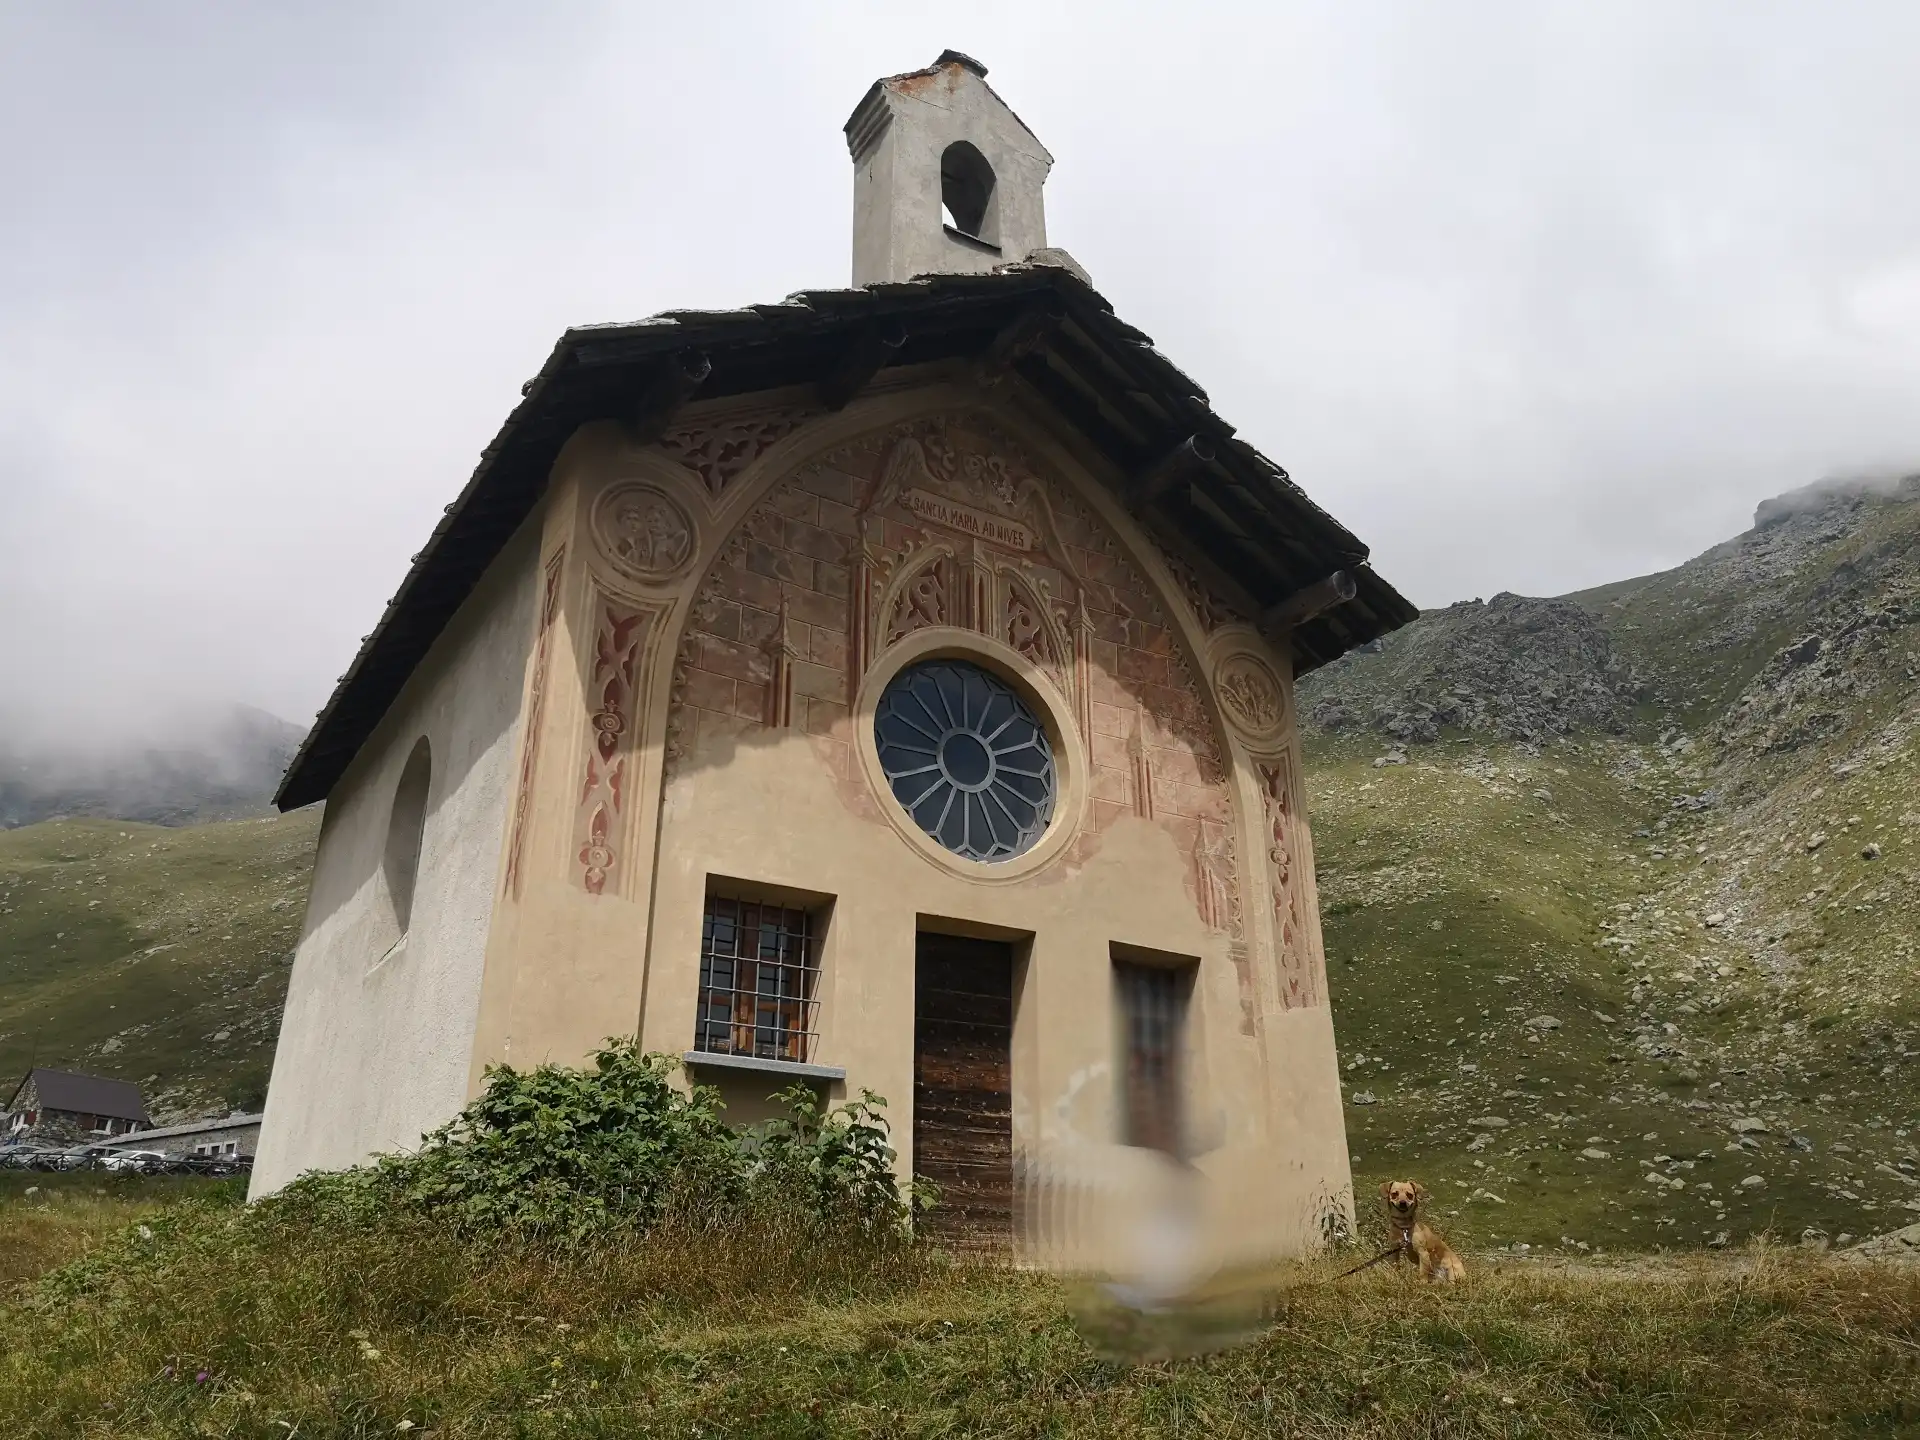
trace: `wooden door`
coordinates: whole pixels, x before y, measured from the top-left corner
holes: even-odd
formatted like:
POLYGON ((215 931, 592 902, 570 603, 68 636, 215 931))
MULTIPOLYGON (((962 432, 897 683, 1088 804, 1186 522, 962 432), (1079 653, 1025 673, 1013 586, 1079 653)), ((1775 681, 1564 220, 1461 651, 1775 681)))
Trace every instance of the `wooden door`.
POLYGON ((1010 1052, 1013 1009, 1013 957, 1010 945, 922 932, 917 938, 916 954, 913 1170, 940 1187, 941 1201, 930 1217, 929 1228, 954 1242, 971 1245, 1005 1244, 1011 1237, 1012 1199, 1011 1086, 1010 1052))

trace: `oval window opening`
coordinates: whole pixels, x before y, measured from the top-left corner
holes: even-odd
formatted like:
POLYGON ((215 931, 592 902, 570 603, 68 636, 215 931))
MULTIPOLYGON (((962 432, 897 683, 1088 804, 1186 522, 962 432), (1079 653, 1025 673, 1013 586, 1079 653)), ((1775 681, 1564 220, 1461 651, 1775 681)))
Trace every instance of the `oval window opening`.
POLYGON ((400 938, 405 936, 409 929, 422 845, 431 773, 430 748, 425 737, 420 738, 410 754, 396 788, 383 860, 386 884, 400 938))

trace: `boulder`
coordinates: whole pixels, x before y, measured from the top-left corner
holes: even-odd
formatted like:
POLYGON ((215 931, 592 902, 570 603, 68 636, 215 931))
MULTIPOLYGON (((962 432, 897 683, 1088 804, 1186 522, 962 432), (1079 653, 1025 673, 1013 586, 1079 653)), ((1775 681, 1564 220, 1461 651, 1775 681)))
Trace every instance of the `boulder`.
MULTIPOLYGON (((1920 1268, 1920 1222, 1897 1230, 1871 1237, 1842 1252, 1839 1258, 1856 1262, 1890 1263, 1905 1267, 1920 1268)), ((1842 1243, 1852 1237, 1841 1236, 1842 1243)))

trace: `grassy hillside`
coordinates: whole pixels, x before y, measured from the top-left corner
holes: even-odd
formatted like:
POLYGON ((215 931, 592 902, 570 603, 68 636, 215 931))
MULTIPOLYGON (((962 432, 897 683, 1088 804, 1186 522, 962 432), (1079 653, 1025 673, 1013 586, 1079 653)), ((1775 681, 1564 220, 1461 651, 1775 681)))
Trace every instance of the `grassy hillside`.
POLYGON ((0 833, 0 1074, 8 1087, 32 1062, 114 1076, 143 1084, 150 1108, 165 1114, 199 1113, 225 1105, 257 1106, 264 1097, 292 953, 301 926, 319 817, 318 807, 288 816, 175 829, 113 820, 58 820, 0 833))
POLYGON ((1920 483, 1883 493, 1813 492, 1763 506, 1763 525, 1675 570, 1549 603, 1508 597, 1438 613, 1308 681, 1301 708, 1323 722, 1308 739, 1313 812, 1357 1171, 1371 1182, 1389 1171, 1432 1177, 1460 1229, 1487 1241, 1592 1245, 1697 1244, 1758 1230, 1865 1234, 1909 1223, 1920 1209, 1920 952, 1920 483), (1606 712, 1590 692, 1607 685, 1627 718, 1616 735, 1565 720, 1575 691, 1586 714, 1606 712), (1568 654, 1584 655, 1583 691, 1565 684, 1568 654))
MULTIPOLYGON (((1478 1243, 1612 1248, 1702 1244, 1761 1231, 1864 1235, 1910 1223, 1920 1211, 1919 1066, 1897 1053, 1920 1001, 1910 970, 1838 958, 1816 976, 1784 975, 1748 948, 1746 922, 1728 918, 1722 880, 1759 842, 1713 812, 1674 812, 1660 772, 1624 743, 1585 739, 1527 752, 1466 742, 1415 750, 1405 765, 1372 766, 1378 748, 1317 744, 1309 774, 1331 979, 1358 1186, 1408 1174, 1427 1181, 1457 1229, 1478 1243)), ((1795 885, 1818 859, 1796 852, 1779 879, 1795 885)), ((1903 835, 1888 853, 1909 866, 1920 858, 1903 835)))
POLYGON ((1920 476, 1890 489, 1824 490, 1818 486, 1761 506, 1761 524, 1672 570, 1565 597, 1593 614, 1608 630, 1618 655, 1640 675, 1649 720, 1736 741, 1735 761, 1782 754, 1872 718, 1872 711, 1903 708, 1920 659, 1920 476), (1768 688, 1778 689, 1778 681, 1797 675, 1813 724, 1788 727, 1771 735, 1752 732, 1742 718, 1743 700, 1758 701, 1768 688), (1793 652, 1810 637, 1822 641, 1801 659, 1793 652), (1751 689, 1773 668, 1775 685, 1751 689))

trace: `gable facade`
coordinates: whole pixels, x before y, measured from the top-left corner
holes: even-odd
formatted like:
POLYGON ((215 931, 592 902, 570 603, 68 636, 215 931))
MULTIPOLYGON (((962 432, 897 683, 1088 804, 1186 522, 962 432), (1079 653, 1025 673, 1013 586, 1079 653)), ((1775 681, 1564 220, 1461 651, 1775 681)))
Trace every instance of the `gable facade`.
POLYGON ((442 639, 331 802, 271 1094, 254 1187, 410 1143, 476 1091, 488 1064, 576 1063, 611 1034, 690 1058, 689 1073, 720 1088, 738 1120, 764 1114, 767 1095, 800 1077, 844 1096, 869 1088, 888 1098, 907 1170, 913 1168, 916 945, 928 934, 1005 944, 1015 967, 1004 1085, 1016 1155, 1091 1154, 1114 1145, 1125 1103, 1113 975, 1117 958, 1142 957, 1191 974, 1184 1106, 1215 1167, 1241 1168, 1301 1236, 1348 1180, 1287 656, 1128 516, 1069 433, 969 375, 906 374, 838 413, 797 394, 696 409, 655 443, 635 446, 617 424, 584 427, 563 450, 545 501, 442 639), (1059 785, 1038 843, 998 864, 956 856, 914 821, 890 789, 877 752, 875 713, 891 682, 913 666, 945 658, 980 667, 1021 695, 1049 733, 1059 785), (701 1056, 703 929, 714 899, 815 917, 804 1060, 701 1056), (465 751, 467 776, 436 778, 419 864, 421 895, 399 951, 379 924, 380 850, 401 764, 424 736, 438 757, 465 751))

